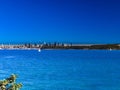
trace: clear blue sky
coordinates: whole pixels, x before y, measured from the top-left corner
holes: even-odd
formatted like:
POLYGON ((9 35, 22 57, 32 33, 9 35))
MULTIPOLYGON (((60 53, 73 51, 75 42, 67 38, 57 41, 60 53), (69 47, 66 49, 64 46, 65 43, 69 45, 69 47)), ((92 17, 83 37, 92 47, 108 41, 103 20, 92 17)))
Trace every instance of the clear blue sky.
POLYGON ((70 42, 91 43, 120 43, 120 0, 0 0, 0 43, 5 42, 34 42, 41 41, 52 42, 56 41, 61 42, 70 42))

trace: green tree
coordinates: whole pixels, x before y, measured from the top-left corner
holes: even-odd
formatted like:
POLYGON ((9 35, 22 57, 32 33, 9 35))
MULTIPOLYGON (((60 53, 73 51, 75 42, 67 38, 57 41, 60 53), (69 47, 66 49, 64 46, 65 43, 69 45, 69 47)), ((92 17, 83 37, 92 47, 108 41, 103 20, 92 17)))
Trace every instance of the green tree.
POLYGON ((22 85, 21 83, 17 83, 15 82, 17 77, 17 75, 13 74, 8 78, 7 78, 4 80, 0 80, 0 90, 21 90, 19 89, 23 86, 22 85))

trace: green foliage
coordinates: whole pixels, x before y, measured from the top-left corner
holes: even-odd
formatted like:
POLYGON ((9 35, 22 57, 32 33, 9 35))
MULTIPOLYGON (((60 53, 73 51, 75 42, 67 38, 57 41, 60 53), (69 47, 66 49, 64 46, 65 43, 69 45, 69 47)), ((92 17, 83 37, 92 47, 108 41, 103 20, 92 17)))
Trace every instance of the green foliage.
POLYGON ((12 74, 10 77, 5 79, 6 80, 1 80, 0 83, 0 90, 19 90, 22 86, 22 84, 20 83, 15 83, 17 76, 18 75, 12 74))

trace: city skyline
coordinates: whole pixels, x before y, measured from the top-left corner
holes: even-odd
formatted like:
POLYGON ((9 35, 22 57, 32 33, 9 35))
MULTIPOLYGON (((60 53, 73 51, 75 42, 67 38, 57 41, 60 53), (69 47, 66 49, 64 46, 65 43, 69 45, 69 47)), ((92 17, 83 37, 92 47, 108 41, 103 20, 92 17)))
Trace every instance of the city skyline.
POLYGON ((119 27, 120 19, 120 1, 118 0, 1 0, 0 3, 0 20, 1 18, 0 25, 0 43, 4 43, 13 42, 17 43, 24 42, 37 42, 41 41, 52 42, 71 42, 76 43, 74 42, 83 43, 120 43, 120 35, 119 37, 120 29, 120 25, 119 27))

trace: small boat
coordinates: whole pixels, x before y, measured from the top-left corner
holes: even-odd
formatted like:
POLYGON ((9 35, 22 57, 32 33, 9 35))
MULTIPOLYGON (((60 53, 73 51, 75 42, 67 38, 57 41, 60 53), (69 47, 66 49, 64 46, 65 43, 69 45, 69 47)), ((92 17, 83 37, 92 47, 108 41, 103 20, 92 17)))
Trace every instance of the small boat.
MULTIPOLYGON (((38 52, 41 52, 41 48, 42 48, 44 44, 41 44, 38 50, 38 52)), ((45 43, 45 42, 44 41, 44 43, 45 43)))
POLYGON ((41 49, 38 49, 38 52, 41 52, 41 49))
POLYGON ((112 51, 111 47, 109 50, 112 51))

